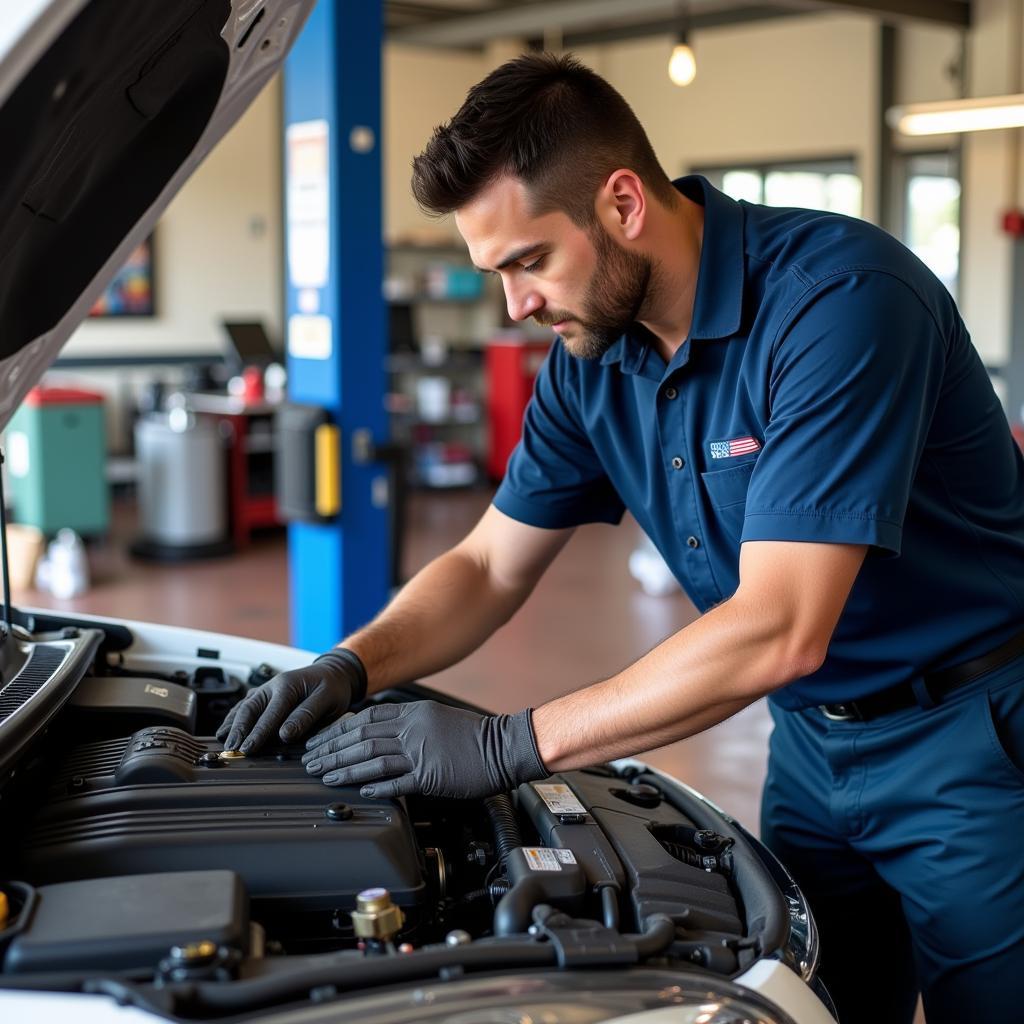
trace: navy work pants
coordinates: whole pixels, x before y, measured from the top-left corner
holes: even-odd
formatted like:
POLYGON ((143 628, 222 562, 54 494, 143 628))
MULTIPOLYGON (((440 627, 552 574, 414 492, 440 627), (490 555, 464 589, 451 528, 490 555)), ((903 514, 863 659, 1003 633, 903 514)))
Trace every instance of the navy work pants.
POLYGON ((807 897, 821 933, 821 976, 837 1004, 842 1024, 910 1024, 919 990, 928 1024, 1024 1021, 1024 659, 950 693, 937 707, 905 709, 867 722, 833 722, 816 709, 784 711, 769 701, 775 723, 762 808, 762 838, 789 869, 807 897))

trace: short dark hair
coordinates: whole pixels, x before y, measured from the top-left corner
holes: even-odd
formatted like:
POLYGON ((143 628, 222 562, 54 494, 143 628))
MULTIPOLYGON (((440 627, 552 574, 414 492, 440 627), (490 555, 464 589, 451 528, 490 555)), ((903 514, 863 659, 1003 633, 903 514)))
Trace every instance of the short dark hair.
POLYGON ((489 184, 504 174, 516 177, 528 187, 536 215, 561 209, 578 225, 588 228, 595 220, 594 197, 607 176, 620 166, 636 171, 645 185, 668 206, 674 203, 675 191, 657 159, 644 129, 625 99, 605 80, 572 56, 537 53, 520 56, 502 65, 470 89, 464 104, 450 121, 436 128, 425 150, 413 160, 412 191, 422 210, 435 215, 450 213, 471 201, 489 184))

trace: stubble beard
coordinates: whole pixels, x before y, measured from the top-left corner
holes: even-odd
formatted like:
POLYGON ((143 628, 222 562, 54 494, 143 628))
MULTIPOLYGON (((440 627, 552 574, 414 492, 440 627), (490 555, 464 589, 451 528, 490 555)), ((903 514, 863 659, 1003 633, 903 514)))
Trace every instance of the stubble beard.
POLYGON ((597 258, 595 269, 585 292, 582 304, 583 315, 576 319, 580 332, 576 337, 561 336, 567 352, 574 357, 590 361, 600 359, 634 322, 642 318, 644 308, 648 304, 656 269, 651 258, 622 248, 608 234, 600 224, 596 226, 593 236, 597 258))

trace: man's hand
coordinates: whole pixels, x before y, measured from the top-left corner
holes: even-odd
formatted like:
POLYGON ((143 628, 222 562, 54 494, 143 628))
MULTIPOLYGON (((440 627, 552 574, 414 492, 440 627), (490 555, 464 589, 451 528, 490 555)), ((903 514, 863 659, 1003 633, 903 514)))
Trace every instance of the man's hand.
POLYGON ((521 783, 549 775, 538 753, 532 727, 530 708, 515 715, 487 716, 429 701, 419 701, 407 704, 380 704, 341 720, 307 741, 307 752, 302 759, 309 774, 320 775, 327 785, 362 785, 361 794, 367 797, 392 797, 417 793, 436 797, 475 798, 510 791, 521 783))
POLYGON ((335 717, 363 698, 366 691, 366 673, 358 656, 346 649, 335 649, 319 657, 311 665, 279 674, 265 684, 253 690, 229 712, 216 734, 228 750, 240 750, 247 755, 256 751, 276 732, 285 742, 302 737, 318 722, 328 716, 335 717))

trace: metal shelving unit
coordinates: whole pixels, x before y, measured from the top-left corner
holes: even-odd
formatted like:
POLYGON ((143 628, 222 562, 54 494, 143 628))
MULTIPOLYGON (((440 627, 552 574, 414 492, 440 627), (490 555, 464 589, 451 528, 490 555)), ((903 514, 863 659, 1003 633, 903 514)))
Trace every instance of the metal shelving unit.
POLYGON ((501 324, 501 308, 492 282, 479 278, 469 262, 464 247, 454 244, 398 244, 388 248, 388 281, 385 290, 392 307, 408 307, 406 321, 396 333, 396 316, 392 316, 392 349, 386 361, 391 383, 388 397, 393 441, 408 448, 408 481, 415 486, 438 488, 474 486, 482 481, 487 426, 483 352, 486 341, 501 324), (445 294, 443 289, 450 280, 455 294, 445 294), (479 294, 470 293, 479 280, 479 294))

